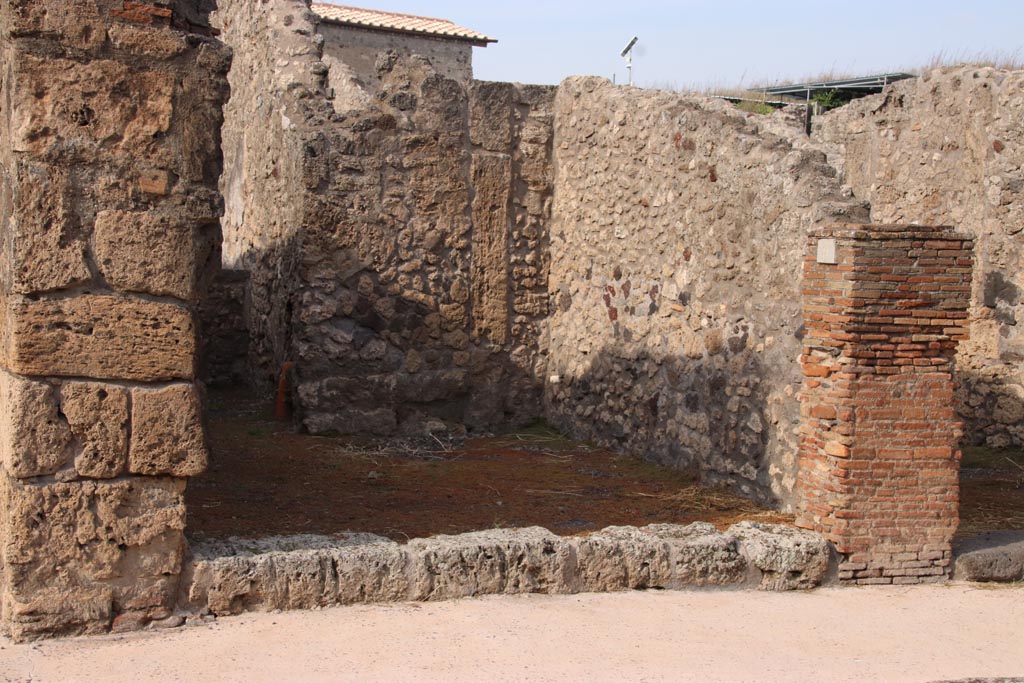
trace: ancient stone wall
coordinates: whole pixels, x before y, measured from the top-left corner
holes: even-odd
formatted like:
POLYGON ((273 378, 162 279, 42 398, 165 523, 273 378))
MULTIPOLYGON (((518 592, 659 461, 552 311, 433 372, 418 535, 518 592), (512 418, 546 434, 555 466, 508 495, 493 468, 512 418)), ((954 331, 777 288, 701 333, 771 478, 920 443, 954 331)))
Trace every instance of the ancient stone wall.
POLYGON ((20 640, 41 634, 93 632, 167 617, 173 607, 184 550, 185 509, 182 497, 187 478, 204 470, 207 457, 196 386, 195 304, 219 257, 219 199, 221 105, 226 98, 230 53, 208 35, 202 3, 40 0, 0 1, 0 48, 3 62, 0 104, 0 317, 0 405, 0 629, 20 640))
POLYGON ((816 120, 812 142, 824 148, 856 195, 872 204, 872 221, 952 225, 977 237, 975 277, 971 311, 971 339, 961 345, 958 360, 958 404, 967 424, 967 440, 997 446, 1024 445, 1024 267, 1024 131, 1020 124, 1024 111, 1024 72, 956 66, 891 85, 883 94, 859 100, 816 120))
POLYGON ((295 362, 295 390, 302 424, 312 432, 366 432, 378 434, 515 422, 540 414, 541 321, 545 314, 546 270, 544 220, 550 209, 551 89, 464 83, 439 74, 426 57, 384 50, 375 54, 372 79, 358 78, 358 70, 341 62, 344 53, 329 54, 306 2, 276 0, 254 7, 248 2, 225 0, 218 13, 224 39, 236 52, 235 87, 225 129, 226 263, 251 271, 249 310, 252 356, 258 378, 267 385, 287 360, 295 362))
POLYGON ((957 344, 965 339, 972 278, 972 238, 949 229, 920 226, 838 225, 812 232, 808 238, 803 272, 805 336, 801 361, 804 374, 797 525, 823 533, 845 558, 839 568, 841 581, 864 584, 915 583, 945 579, 951 567, 951 541, 958 522, 958 486, 960 421, 955 414, 952 373, 957 344))
POLYGON ((615 87, 601 79, 570 79, 561 85, 556 102, 556 177, 551 237, 549 385, 546 400, 549 418, 574 434, 670 465, 699 471, 706 480, 729 482, 747 493, 789 504, 795 479, 799 339, 802 333, 798 277, 806 231, 821 221, 866 217, 866 208, 843 196, 822 153, 796 150, 783 139, 759 129, 754 118, 723 102, 685 98, 672 94, 615 87))
POLYGON ((245 306, 249 309, 250 345, 248 350, 251 380, 264 387, 275 385, 280 368, 289 355, 290 301, 294 285, 297 244, 303 209, 303 139, 298 127, 303 118, 298 100, 320 91, 324 77, 314 71, 320 57, 313 35, 313 16, 303 0, 276 0, 270 3, 255 3, 244 0, 221 0, 213 20, 221 32, 220 38, 233 49, 233 66, 229 75, 231 96, 224 110, 225 124, 223 128, 224 170, 220 183, 225 205, 223 222, 223 268, 249 271, 251 278, 245 306))
MULTIPOLYGON (((418 432, 429 426, 484 426, 514 422, 539 414, 538 385, 532 364, 538 344, 532 322, 544 314, 519 289, 544 292, 543 255, 532 257, 532 285, 509 282, 517 273, 512 264, 540 247, 541 236, 516 242, 513 232, 535 231, 546 206, 525 207, 515 200, 524 159, 513 159, 512 138, 527 121, 545 120, 531 115, 529 102, 511 87, 495 119, 476 119, 470 128, 471 95, 458 83, 435 74, 426 62, 385 55, 380 64, 383 99, 367 109, 349 111, 337 125, 317 126, 324 139, 311 160, 319 185, 310 197, 301 240, 300 293, 295 300, 292 330, 298 394, 305 426, 312 431, 418 432), (514 342, 522 362, 519 368, 509 362, 514 342), (475 147, 470 136, 478 136, 484 143, 475 147), (488 132, 492 120, 503 130, 488 132)), ((549 128, 540 156, 542 167, 548 153, 549 128)))

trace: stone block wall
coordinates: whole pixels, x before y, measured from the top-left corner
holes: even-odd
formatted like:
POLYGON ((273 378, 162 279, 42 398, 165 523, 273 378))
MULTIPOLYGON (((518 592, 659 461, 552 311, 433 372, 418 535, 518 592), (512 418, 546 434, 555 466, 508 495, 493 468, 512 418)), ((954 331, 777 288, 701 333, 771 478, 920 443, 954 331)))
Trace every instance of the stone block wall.
POLYGON ((822 222, 867 219, 867 208, 842 193, 822 153, 795 149, 789 142, 760 128, 756 119, 725 103, 654 91, 615 87, 605 80, 573 78, 561 84, 556 101, 555 140, 556 177, 551 234, 548 418, 571 433, 668 465, 696 471, 708 482, 725 482, 753 496, 790 506, 796 474, 799 369, 796 364, 802 331, 798 276, 807 230, 822 222))
POLYGON ((880 225, 839 225, 813 231, 806 241, 803 291, 806 332, 801 359, 803 374, 797 525, 823 533, 845 559, 839 566, 841 581, 863 584, 913 583, 942 580, 950 573, 951 541, 957 527, 960 422, 953 403, 954 358, 958 344, 966 339, 972 278, 972 238, 946 228, 880 225))
POLYGON ((424 56, 378 51, 370 79, 343 62, 344 52, 334 50, 305 2, 280 0, 259 4, 227 0, 218 9, 224 40, 236 50, 235 87, 225 126, 226 172, 222 184, 228 203, 224 226, 226 264, 251 271, 249 312, 252 358, 258 383, 271 387, 285 362, 294 361, 296 403, 302 425, 311 432, 421 433, 426 429, 473 427, 522 421, 539 415, 542 344, 540 322, 546 313, 546 269, 544 221, 550 209, 551 88, 471 84, 444 76, 424 56))
POLYGON ((185 509, 182 496, 188 477, 203 471, 207 458, 196 379, 195 305, 219 257, 220 124, 231 53, 208 35, 203 3, 37 0, 0 1, 0 90, 0 397, 0 629, 20 640, 43 634, 96 632, 165 617, 173 607, 184 550, 185 509))
POLYGON ((980 67, 950 67, 891 85, 883 94, 856 101, 816 120, 812 143, 824 149, 856 196, 870 202, 874 223, 906 222, 953 225, 976 238, 976 276, 973 284, 970 339, 961 345, 958 357, 957 403, 966 423, 966 441, 998 447, 1024 445, 1024 270, 1024 131, 1019 123, 1024 113, 1024 72, 980 67))

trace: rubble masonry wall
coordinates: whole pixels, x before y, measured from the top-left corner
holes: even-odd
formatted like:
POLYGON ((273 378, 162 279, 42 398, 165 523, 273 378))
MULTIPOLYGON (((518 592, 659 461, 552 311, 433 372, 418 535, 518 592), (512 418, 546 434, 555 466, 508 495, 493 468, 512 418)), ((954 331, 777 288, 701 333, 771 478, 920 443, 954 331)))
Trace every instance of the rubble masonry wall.
POLYGON ((999 447, 1024 445, 1024 271, 1020 266, 1024 252, 1024 133, 1020 124, 1024 111, 1024 72, 977 67, 944 68, 889 86, 884 93, 859 100, 815 120, 813 143, 827 150, 830 158, 856 196, 870 202, 874 223, 907 222, 953 226, 976 237, 976 275, 973 285, 970 340, 961 344, 957 362, 957 403, 966 423, 967 442, 999 447))
POLYGON ((330 47, 331 27, 318 26, 306 3, 288 0, 262 4, 225 0, 217 13, 225 41, 234 48, 233 93, 225 126, 226 265, 251 271, 248 314, 257 384, 270 387, 286 362, 295 362, 293 384, 302 425, 311 432, 421 433, 425 429, 476 427, 519 422, 538 416, 543 357, 542 321, 546 315, 546 243, 543 224, 550 209, 551 88, 465 82, 444 77, 423 57, 384 50, 374 60, 372 79, 340 61, 344 53, 330 47))
POLYGON ((730 483, 750 495, 790 505, 796 474, 800 337, 802 333, 799 271, 806 231, 823 221, 866 219, 867 208, 843 195, 822 153, 794 149, 788 141, 759 129, 756 119, 723 102, 691 98, 663 92, 615 87, 605 80, 573 78, 561 84, 556 103, 556 180, 551 239, 549 385, 545 396, 548 417, 572 434, 702 475, 706 481, 730 483))
MULTIPOLYGON (((978 237, 980 274, 973 283, 972 340, 961 351, 963 410, 990 445, 1020 443, 1019 173, 1015 116, 1022 99, 1018 76, 989 70, 937 73, 825 118, 818 133, 857 195, 844 192, 821 151, 798 149, 726 103, 613 86, 602 79, 569 79, 559 89, 473 81, 401 50, 380 51, 371 66, 330 48, 331 30, 318 25, 305 0, 222 0, 215 23, 236 53, 222 142, 221 129, 231 56, 207 23, 210 1, 0 0, 0 487, 0 628, 16 638, 138 627, 171 614, 183 565, 186 480, 204 470, 207 458, 197 384, 197 310, 221 261, 220 186, 226 199, 223 262, 250 278, 226 277, 217 287, 227 305, 245 291, 244 310, 209 305, 222 324, 206 336, 231 338, 247 323, 251 380, 268 387, 289 360, 301 423, 312 432, 414 433, 521 422, 543 414, 574 434, 732 485, 755 497, 801 508, 847 557, 843 578, 860 581, 945 575, 956 507, 954 416, 942 407, 951 394, 948 359, 962 331, 917 330, 927 348, 913 390, 936 402, 928 418, 932 441, 912 444, 929 466, 906 475, 928 489, 898 502, 898 510, 922 514, 891 524, 876 485, 836 460, 907 473, 877 452, 888 416, 864 414, 876 441, 822 450, 822 500, 799 499, 797 463, 801 340, 800 272, 808 231, 832 221, 867 221, 869 198, 877 220, 951 220, 978 237), (832 507, 829 477, 842 479, 848 508, 832 507), (866 519, 868 532, 845 534, 866 519)), ((971 274, 956 270, 954 287, 946 313, 962 310, 971 274)), ((240 365, 230 355, 209 357, 219 377, 238 378, 240 365)), ((888 402, 899 400, 859 377, 853 393, 888 402)), ((820 409, 814 420, 842 420, 820 409)))

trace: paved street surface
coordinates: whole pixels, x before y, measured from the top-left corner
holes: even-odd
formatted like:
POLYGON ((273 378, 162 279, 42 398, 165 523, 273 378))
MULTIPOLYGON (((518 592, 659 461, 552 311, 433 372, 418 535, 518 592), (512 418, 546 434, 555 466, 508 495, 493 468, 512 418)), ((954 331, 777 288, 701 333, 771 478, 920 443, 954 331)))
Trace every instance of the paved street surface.
POLYGON ((955 585, 941 587, 834 589, 805 593, 709 592, 639 592, 599 595, 492 597, 443 603, 353 607, 306 612, 248 615, 170 631, 16 645, 0 639, 0 681, 58 682, 241 681, 248 683, 306 681, 750 681, 858 681, 926 681, 1024 676, 1024 587, 982 587, 955 585))

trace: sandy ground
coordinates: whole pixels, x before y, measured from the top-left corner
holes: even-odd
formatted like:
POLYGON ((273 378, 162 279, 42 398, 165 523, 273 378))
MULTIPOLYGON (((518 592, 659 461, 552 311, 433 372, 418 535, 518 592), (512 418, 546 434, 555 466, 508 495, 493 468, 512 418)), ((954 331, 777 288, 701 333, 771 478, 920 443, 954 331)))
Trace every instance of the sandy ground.
POLYGON ((809 593, 705 592, 639 592, 601 595, 496 597, 419 605, 363 606, 308 612, 247 615, 177 630, 16 645, 0 640, 0 681, 131 681, 243 681, 247 683, 298 681, 797 681, 915 681, 1024 676, 1024 586, 992 588, 956 585, 946 587, 827 589, 809 593))

